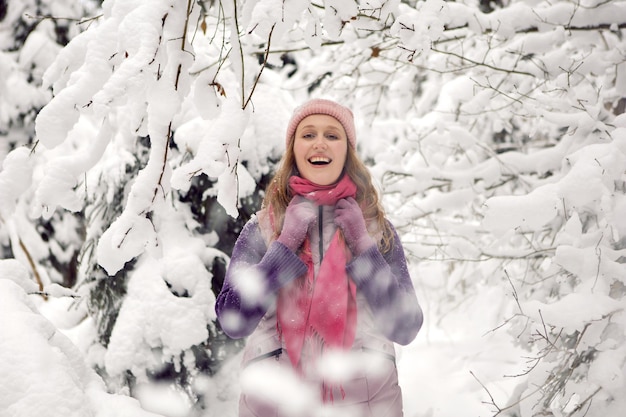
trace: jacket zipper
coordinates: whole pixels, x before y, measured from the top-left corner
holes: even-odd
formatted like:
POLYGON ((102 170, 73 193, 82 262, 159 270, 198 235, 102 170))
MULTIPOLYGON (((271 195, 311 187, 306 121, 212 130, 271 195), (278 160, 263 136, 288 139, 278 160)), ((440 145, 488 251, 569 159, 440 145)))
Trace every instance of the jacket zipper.
POLYGON ((319 243, 319 249, 320 265, 321 265, 323 258, 324 253, 323 252, 323 243, 324 245, 323 238, 323 206, 321 205, 319 206, 318 207, 318 221, 319 243))
POLYGON ((251 364, 265 359, 273 357, 277 360, 279 359, 283 351, 282 347, 277 349, 258 356, 248 361, 245 365, 246 366, 250 365, 251 364))

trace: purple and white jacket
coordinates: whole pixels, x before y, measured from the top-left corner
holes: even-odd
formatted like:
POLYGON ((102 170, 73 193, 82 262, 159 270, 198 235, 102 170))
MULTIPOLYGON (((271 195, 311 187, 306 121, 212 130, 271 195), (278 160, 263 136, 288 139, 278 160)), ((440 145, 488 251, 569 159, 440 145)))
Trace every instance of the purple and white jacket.
MULTIPOLYGON (((339 405, 359 407, 355 414, 361 416, 402 416, 402 404, 395 365, 395 343, 406 345, 415 338, 423 322, 423 315, 408 270, 403 248, 394 227, 392 248, 383 255, 375 245, 350 261, 346 266, 347 273, 357 286, 357 324, 356 335, 352 350, 360 353, 365 352, 388 360, 387 374, 376 373, 375 377, 365 375, 355 379, 355 384, 342 383, 342 392, 335 401, 339 405)), ((269 228, 265 224, 266 213, 261 212, 245 225, 234 247, 224 284, 216 302, 216 311, 221 327, 232 338, 248 337, 243 355, 243 367, 272 357, 285 366, 291 366, 277 330, 276 321, 276 299, 279 289, 288 282, 306 273, 307 268, 298 256, 281 243, 269 239, 269 228)), ((333 206, 322 206, 316 225, 309 230, 313 261, 317 271, 321 257, 320 250, 326 250, 336 230, 333 206)), ((259 403, 243 395, 240 404, 240 416, 259 415, 259 403)), ((270 415, 282 415, 273 411, 270 415)))

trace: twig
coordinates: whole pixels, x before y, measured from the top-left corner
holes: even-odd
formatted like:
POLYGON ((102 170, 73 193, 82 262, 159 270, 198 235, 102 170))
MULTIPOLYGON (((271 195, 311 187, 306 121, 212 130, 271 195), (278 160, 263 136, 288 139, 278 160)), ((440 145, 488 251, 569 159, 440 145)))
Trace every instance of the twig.
POLYGON ((594 291, 598 281, 600 275, 602 262, 602 249, 600 245, 604 237, 604 233, 601 233, 601 235, 597 243, 595 248, 595 252, 597 256, 597 261, 598 261, 594 283, 591 290, 594 291))
POLYGON ((42 294, 43 299, 47 301, 47 295, 43 291, 44 286, 40 275, 37 270, 35 263, 31 255, 21 238, 18 237, 18 243, 20 247, 25 254, 36 280, 39 287, 39 290, 42 294))
POLYGON ((243 108, 245 108, 244 102, 245 92, 245 68, 244 55, 240 37, 239 36, 239 24, 238 17, 237 0, 233 0, 233 5, 234 9, 233 12, 234 28, 237 38, 237 42, 239 51, 241 68, 241 96, 243 108))
POLYGON ((268 57, 269 56, 271 40, 273 31, 275 27, 275 23, 271 28, 269 34, 263 62, 258 74, 255 80, 249 95, 247 99, 246 99, 242 108, 245 110, 251 99, 260 78, 263 71, 266 66, 268 57))
POLYGON ((584 400, 575 407, 574 408, 571 413, 568 414, 568 416, 572 416, 576 413, 577 413, 588 401, 589 403, 586 413, 591 405, 592 398, 599 392, 601 391, 602 387, 597 387, 595 391, 592 393, 584 400))
MULTIPOLYGON (((491 400, 489 404, 493 405, 496 408, 497 412, 495 415, 499 415, 502 410, 496 403, 495 400, 490 392, 482 382, 478 379, 474 373, 471 370, 469 371, 472 376, 481 386, 485 391, 490 398, 490 400, 491 400)), ((485 403, 487 402, 482 402, 485 403)))
POLYGON ((518 295, 515 287, 506 269, 504 269, 504 272, 511 286, 513 291, 513 295, 515 300, 517 304, 521 314, 524 315, 524 313, 520 304, 518 295))
POLYGON ((528 72, 509 69, 501 68, 482 62, 475 61, 462 55, 449 51, 442 50, 431 47, 432 51, 446 55, 454 56, 462 61, 464 61, 478 67, 483 66, 496 71, 504 72, 508 74, 513 74, 524 75, 529 76, 534 78, 536 76, 533 74, 528 72))
POLYGON ((102 14, 98 15, 88 18, 80 18, 64 17, 60 17, 49 15, 32 15, 28 13, 25 13, 24 16, 31 19, 43 20, 47 20, 47 19, 56 21, 57 20, 64 20, 68 21, 75 22, 80 25, 100 18, 104 15, 102 14))
MULTIPOLYGON (((30 292, 27 294, 32 295, 40 295, 45 298, 52 295, 50 293, 43 291, 33 291, 35 292, 30 292)), ((77 299, 82 298, 82 296, 74 294, 63 294, 62 297, 67 297, 77 299)))

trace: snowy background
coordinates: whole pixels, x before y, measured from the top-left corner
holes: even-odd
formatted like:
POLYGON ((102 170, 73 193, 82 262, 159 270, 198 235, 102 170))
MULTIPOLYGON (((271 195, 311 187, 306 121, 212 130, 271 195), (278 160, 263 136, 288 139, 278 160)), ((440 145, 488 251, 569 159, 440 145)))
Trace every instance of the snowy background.
MULTIPOLYGON (((399 348, 398 366, 407 417, 510 416, 621 417, 626 406, 626 45, 626 1, 616 0, 319 1, 82 0, 0 0, 0 403, 0 416, 135 416, 204 417, 236 415, 241 342, 227 340, 216 324, 213 305, 236 234, 259 206, 267 182, 283 150, 285 125, 293 108, 308 97, 329 97, 352 107, 357 120, 358 150, 374 174, 388 213, 405 244, 414 283, 426 315, 424 328, 412 344, 399 348)), ((280 381, 262 381, 291 402, 299 399, 280 381)))

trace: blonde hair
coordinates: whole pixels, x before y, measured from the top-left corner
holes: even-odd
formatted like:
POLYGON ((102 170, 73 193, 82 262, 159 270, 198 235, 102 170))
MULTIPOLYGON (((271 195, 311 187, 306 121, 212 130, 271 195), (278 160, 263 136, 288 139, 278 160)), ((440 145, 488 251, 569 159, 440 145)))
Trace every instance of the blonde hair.
MULTIPOLYGON (((369 233, 377 239, 379 249, 384 253, 390 250, 394 236, 381 205, 378 192, 373 183, 370 172, 360 159, 353 146, 349 145, 343 175, 348 175, 357 187, 356 200, 360 206, 369 229, 369 233)), ((293 197, 289 185, 289 179, 293 174, 298 176, 293 148, 293 138, 288 144, 286 152, 280 162, 279 167, 273 178, 268 185, 263 203, 263 208, 267 209, 272 220, 273 230, 273 239, 277 238, 281 233, 286 208, 293 197)))

